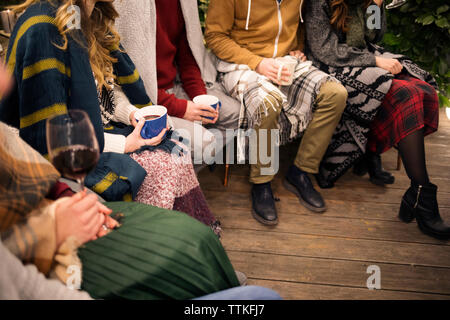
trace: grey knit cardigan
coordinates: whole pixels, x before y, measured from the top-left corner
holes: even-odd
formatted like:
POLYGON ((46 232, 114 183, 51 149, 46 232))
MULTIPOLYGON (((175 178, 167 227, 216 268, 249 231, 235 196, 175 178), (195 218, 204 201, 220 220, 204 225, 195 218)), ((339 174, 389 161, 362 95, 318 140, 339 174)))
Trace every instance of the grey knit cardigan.
MULTIPOLYGON (((331 0, 307 0, 305 7, 305 15, 306 39, 305 52, 308 58, 316 64, 322 63, 329 66, 336 67, 371 67, 376 65, 375 55, 367 49, 360 49, 348 46, 346 43, 346 38, 345 34, 334 29, 330 22, 332 13, 330 4, 331 0)), ((381 9, 381 28, 377 31, 376 42, 381 40, 386 30, 386 19, 384 5, 381 9)))

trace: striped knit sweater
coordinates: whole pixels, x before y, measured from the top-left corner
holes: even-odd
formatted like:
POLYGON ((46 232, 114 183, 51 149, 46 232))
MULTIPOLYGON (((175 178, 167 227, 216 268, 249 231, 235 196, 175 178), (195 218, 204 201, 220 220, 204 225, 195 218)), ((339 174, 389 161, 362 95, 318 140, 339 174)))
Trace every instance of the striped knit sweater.
MULTIPOLYGON (((87 112, 94 127, 101 150, 104 146, 104 134, 97 91, 86 48, 73 38, 84 40, 80 30, 73 30, 68 38, 68 48, 64 50, 58 48, 63 42, 55 23, 55 15, 56 9, 45 0, 27 9, 19 19, 11 36, 6 58, 7 67, 14 76, 16 83, 11 95, 0 101, 0 120, 19 128, 21 137, 42 154, 47 154, 45 131, 45 120, 52 115, 63 114, 70 109, 80 109, 87 112)), ((142 79, 128 55, 117 48, 113 48, 111 53, 118 61, 114 65, 114 71, 118 82, 131 104, 139 107, 150 105, 151 101, 145 90, 142 79)))

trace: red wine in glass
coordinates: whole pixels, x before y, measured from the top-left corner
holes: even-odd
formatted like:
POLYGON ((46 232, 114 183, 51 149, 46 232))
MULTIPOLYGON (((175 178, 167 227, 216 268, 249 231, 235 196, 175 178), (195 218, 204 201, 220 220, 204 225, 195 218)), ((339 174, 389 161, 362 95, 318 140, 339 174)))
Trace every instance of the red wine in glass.
POLYGON ((73 180, 79 181, 89 173, 95 166, 98 160, 99 155, 94 149, 81 145, 70 146, 61 148, 54 157, 52 161, 53 164, 62 175, 73 180))
POLYGON ((67 114, 57 115, 47 120, 47 125, 46 129, 47 147, 50 159, 53 164, 61 174, 68 179, 75 180, 84 187, 84 178, 97 164, 99 157, 99 149, 98 144, 92 124, 87 114, 81 110, 70 110, 67 114))

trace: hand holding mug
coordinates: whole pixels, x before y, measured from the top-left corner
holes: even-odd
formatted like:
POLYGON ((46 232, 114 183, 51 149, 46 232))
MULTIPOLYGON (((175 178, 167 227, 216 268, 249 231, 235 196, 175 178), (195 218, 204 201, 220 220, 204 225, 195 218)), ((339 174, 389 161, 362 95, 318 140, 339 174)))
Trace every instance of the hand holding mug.
POLYGON ((129 115, 129 119, 130 123, 133 127, 136 127, 138 123, 136 119, 135 120, 135 116, 136 110, 132 111, 129 115))
POLYGON ((167 127, 162 130, 157 136, 150 139, 146 139, 142 138, 141 133, 142 129, 146 123, 145 118, 142 117, 138 122, 135 128, 131 134, 126 138, 125 153, 133 152, 139 149, 144 146, 154 146, 159 145, 162 141, 168 129, 167 127))
POLYGON ((219 112, 210 106, 205 104, 195 103, 192 101, 188 101, 186 110, 185 114, 183 118, 190 121, 199 121, 205 124, 212 124, 216 123, 219 116, 219 112))
MULTIPOLYGON (((299 60, 297 57, 290 55, 291 56, 279 57, 275 59, 279 66, 278 68, 277 79, 277 83, 280 85, 284 86, 288 86, 292 85, 296 68, 299 62, 299 60), (282 71, 283 69, 287 69, 289 76, 286 80, 286 78, 282 78, 282 71)), ((301 56, 301 53, 295 53, 300 56, 301 56)))

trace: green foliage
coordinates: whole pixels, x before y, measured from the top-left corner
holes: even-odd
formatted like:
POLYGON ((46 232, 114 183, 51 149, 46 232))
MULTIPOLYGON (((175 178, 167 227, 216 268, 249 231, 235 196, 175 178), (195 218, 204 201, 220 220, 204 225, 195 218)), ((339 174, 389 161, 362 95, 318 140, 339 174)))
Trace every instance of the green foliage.
POLYGON ((198 2, 198 6, 200 18, 200 20, 203 30, 204 28, 206 18, 206 14, 209 3, 209 0, 197 0, 198 2))
MULTIPOLYGON (((392 52, 404 54, 410 58, 434 76, 439 85, 439 97, 441 106, 450 106, 450 5, 449 0, 408 0, 407 4, 399 8, 391 10, 387 10, 388 26, 388 32, 386 33, 382 44, 392 52)), ((198 0, 199 10, 202 27, 204 27, 204 23, 209 0, 198 0)), ((386 3, 391 1, 385 0, 386 3)))
POLYGON ((388 11, 388 31, 385 35, 383 42, 385 47, 394 52, 403 54, 411 58, 411 59, 433 75, 439 84, 439 95, 441 106, 450 106, 450 7, 448 0, 408 0, 407 4, 399 8, 388 11))

